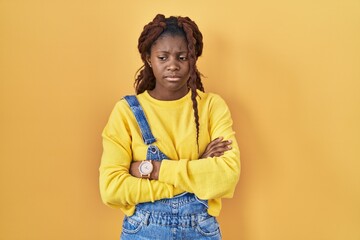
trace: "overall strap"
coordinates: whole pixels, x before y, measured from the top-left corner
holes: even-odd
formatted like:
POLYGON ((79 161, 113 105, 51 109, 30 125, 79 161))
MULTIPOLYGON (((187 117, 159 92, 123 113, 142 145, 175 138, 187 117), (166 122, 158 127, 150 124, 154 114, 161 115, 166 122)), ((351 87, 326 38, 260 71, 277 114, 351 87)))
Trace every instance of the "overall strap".
POLYGON ((149 125, 144 112, 136 96, 134 95, 128 95, 123 98, 128 102, 128 103, 135 117, 139 127, 142 134, 143 139, 146 145, 148 145, 156 141, 156 140, 152 133, 149 125))

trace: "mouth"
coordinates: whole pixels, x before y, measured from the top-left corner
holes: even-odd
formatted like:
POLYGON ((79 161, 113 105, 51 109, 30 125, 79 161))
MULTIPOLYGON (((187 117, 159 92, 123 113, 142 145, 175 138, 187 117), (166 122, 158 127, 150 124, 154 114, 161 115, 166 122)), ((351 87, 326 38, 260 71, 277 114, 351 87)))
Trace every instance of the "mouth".
POLYGON ((165 76, 165 79, 169 81, 178 81, 182 78, 179 76, 173 75, 175 76, 165 76))

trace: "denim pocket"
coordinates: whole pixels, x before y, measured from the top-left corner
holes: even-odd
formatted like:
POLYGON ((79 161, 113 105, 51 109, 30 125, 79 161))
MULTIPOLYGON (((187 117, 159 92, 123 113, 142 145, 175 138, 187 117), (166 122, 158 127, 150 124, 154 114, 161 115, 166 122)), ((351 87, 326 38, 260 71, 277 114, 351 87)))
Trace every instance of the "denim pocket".
POLYGON ((218 234, 220 234, 220 230, 219 225, 215 217, 209 216, 209 218, 199 222, 197 228, 198 231, 204 236, 211 237, 209 236, 214 236, 218 234))
POLYGON ((142 219, 134 214, 135 215, 133 215, 129 217, 125 216, 123 223, 122 230, 125 233, 130 234, 134 234, 140 231, 141 228, 143 224, 142 223, 142 219))

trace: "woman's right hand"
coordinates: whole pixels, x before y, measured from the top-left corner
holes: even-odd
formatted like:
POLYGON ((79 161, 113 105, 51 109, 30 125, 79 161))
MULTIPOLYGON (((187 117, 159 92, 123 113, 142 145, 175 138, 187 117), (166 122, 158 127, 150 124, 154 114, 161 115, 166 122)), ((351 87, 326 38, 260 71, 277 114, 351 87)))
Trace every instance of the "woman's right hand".
POLYGON ((223 137, 219 137, 215 139, 208 144, 203 154, 202 154, 200 158, 214 157, 218 157, 223 155, 225 151, 230 150, 231 148, 230 144, 232 143, 231 140, 223 140, 223 137))

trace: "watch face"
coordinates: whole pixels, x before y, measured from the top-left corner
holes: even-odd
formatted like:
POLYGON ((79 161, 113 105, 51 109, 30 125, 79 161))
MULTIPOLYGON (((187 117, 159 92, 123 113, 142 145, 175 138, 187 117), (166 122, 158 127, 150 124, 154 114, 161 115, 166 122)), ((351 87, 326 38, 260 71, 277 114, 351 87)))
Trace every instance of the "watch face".
POLYGON ((144 161, 140 164, 139 169, 140 173, 146 175, 150 174, 151 173, 153 169, 153 165, 150 163, 152 162, 144 161))

